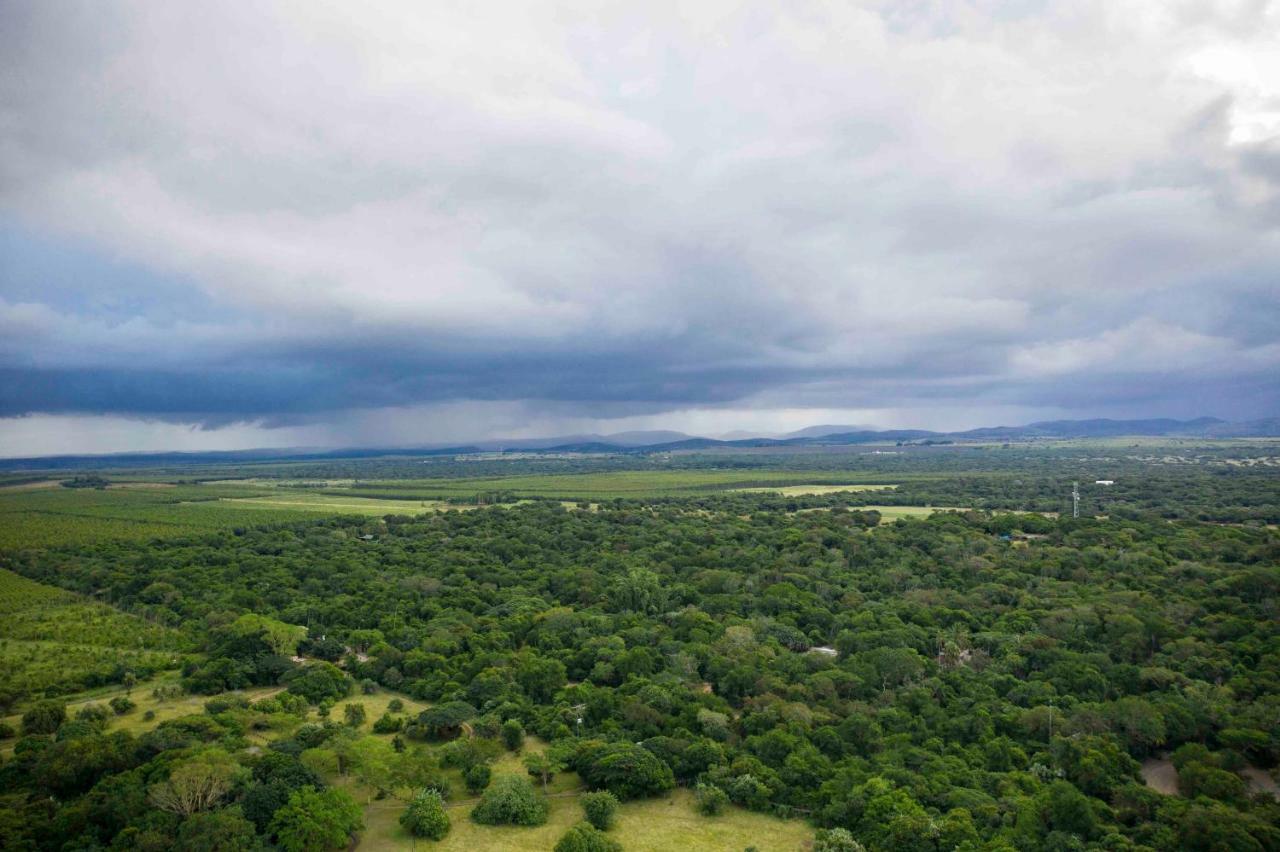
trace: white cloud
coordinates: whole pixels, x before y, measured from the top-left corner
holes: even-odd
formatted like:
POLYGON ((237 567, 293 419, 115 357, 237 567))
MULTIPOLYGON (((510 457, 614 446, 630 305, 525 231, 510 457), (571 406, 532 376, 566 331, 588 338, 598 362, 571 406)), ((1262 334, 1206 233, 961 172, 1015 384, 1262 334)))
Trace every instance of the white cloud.
MULTIPOLYGON (((377 382, 376 349, 440 380, 421 391, 397 373, 373 402, 325 397, 315 411, 394 400, 411 406, 477 398, 591 405, 590 390, 620 384, 621 367, 602 380, 591 367, 632 362, 643 404, 675 412, 767 397, 779 410, 898 411, 944 395, 972 406, 1044 406, 1048 387, 1012 402, 984 396, 991 387, 1104 373, 1163 372, 1183 364, 1256 374, 1272 366, 1262 344, 1237 338, 1275 291, 1280 175, 1277 11, 1266 3, 1065 1, 1040 3, 588 4, 212 3, 193 8, 153 3, 81 4, 76 11, 33 4, 15 11, 0 45, 0 214, 192 282, 235 320, 189 317, 184 323, 104 322, 87 311, 0 298, 0 320, 18 330, 0 350, 7 368, 219 370, 244 361, 341 369, 377 382), (523 355, 545 367, 539 388, 520 375, 504 388, 498 372, 523 355)), ((242 417, 273 416, 252 393, 242 417)), ((199 419, 203 411, 133 412, 199 419)))

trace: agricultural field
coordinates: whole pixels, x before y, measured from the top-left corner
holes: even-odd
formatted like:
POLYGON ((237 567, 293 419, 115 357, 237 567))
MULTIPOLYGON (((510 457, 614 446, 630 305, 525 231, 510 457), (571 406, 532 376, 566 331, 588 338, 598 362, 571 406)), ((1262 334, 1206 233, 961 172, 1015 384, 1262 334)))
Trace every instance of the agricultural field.
POLYGON ((176 666, 190 644, 181 633, 64 591, 30 580, 0 568, 0 695, 13 699, 42 695, 59 695, 109 683, 119 683, 128 672, 139 678, 176 666))
POLYGON ((326 493, 343 493, 394 499, 428 499, 473 498, 478 495, 497 494, 519 497, 582 500, 637 499, 687 496, 753 489, 775 490, 791 486, 841 486, 835 490, 848 490, 869 486, 890 487, 896 483, 878 475, 831 471, 740 470, 646 470, 554 475, 525 475, 444 479, 361 481, 342 488, 326 489, 326 493))
POLYGON ((39 487, 35 483, 0 490, 0 550, 145 540, 315 517, 315 508, 287 505, 271 505, 269 515, 262 507, 240 502, 241 498, 270 495, 273 491, 241 487, 189 486, 163 487, 142 483, 130 483, 101 490, 39 487))
POLYGON ((771 493, 786 496, 819 495, 846 492, 859 492, 883 490, 889 489, 896 486, 884 484, 865 484, 861 485, 797 485, 770 487, 735 488, 730 490, 734 492, 747 493, 771 493))

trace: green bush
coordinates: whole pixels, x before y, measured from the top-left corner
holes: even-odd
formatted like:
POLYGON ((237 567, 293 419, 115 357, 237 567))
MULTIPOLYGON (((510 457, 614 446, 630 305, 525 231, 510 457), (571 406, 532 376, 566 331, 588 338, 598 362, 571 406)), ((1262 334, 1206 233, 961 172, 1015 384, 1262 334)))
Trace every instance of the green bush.
POLYGON ((546 821, 548 810, 547 802, 538 796, 529 780, 520 776, 504 775, 496 779, 484 794, 480 802, 472 811, 471 818, 476 823, 488 825, 519 825, 528 826, 541 825, 546 821))
POLYGON ((504 743, 507 749, 513 751, 518 751, 523 745, 525 736, 525 732, 523 727, 517 719, 509 719, 502 724, 501 735, 504 743))
POLYGON ((621 844, 607 836, 597 828, 585 822, 581 822, 570 828, 561 838, 554 847, 554 852, 621 852, 622 848, 621 844))
POLYGON ((443 799, 439 791, 427 789, 420 792, 409 805, 400 818, 400 823, 412 836, 436 840, 444 839, 452 826, 444 807, 443 799))
POLYGON ((112 711, 117 715, 124 715, 136 708, 137 704, 127 697, 123 696, 115 696, 108 703, 112 711))
POLYGON ((301 696, 313 704, 320 704, 327 699, 333 700, 344 698, 350 693, 351 685, 350 678, 334 665, 326 662, 315 662, 293 669, 285 677, 289 692, 301 696))
POLYGON ((473 793, 478 793, 489 786, 491 778, 491 771, 489 765, 482 763, 475 763, 466 769, 463 774, 464 781, 468 790, 473 793))
POLYGON ((383 734, 399 732, 403 727, 403 719, 393 716, 389 712, 384 714, 373 723, 372 730, 375 734, 383 734))
POLYGON ((710 784, 699 783, 695 790, 695 800, 698 811, 707 816, 716 816, 722 813, 727 807, 729 803, 729 797, 720 787, 710 784))
POLYGON ((580 798, 586 819, 593 826, 602 831, 607 831, 614 825, 619 802, 613 794, 607 791, 585 793, 580 798))
POLYGON ((865 852, 865 847, 855 839, 847 829, 841 828, 818 830, 811 852, 865 852))
POLYGON ((365 708, 362 704, 354 703, 349 703, 344 705, 344 718, 347 725, 354 728, 360 727, 366 719, 366 712, 365 708))
POLYGON ((21 719, 21 727, 24 735, 41 735, 54 733, 66 719, 66 709, 65 704, 51 700, 45 700, 37 703, 25 712, 21 719))

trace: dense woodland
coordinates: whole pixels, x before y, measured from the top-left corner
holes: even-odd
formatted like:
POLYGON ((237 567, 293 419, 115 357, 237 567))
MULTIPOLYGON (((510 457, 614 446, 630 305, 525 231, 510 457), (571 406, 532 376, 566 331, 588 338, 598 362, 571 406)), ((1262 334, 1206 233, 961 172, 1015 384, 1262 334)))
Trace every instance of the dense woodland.
MULTIPOLYGON (((549 502, 380 520, 331 519, 154 541, 7 553, 0 566, 186 633, 197 648, 182 671, 185 690, 206 694, 280 683, 287 692, 252 707, 216 699, 205 712, 138 735, 105 731, 91 719, 65 718, 59 702, 29 702, 11 759, 0 768, 0 844, 9 849, 335 847, 357 828, 348 795, 325 784, 327 761, 365 771, 379 789, 418 789, 405 819, 437 833, 439 802, 456 792, 440 773, 452 765, 492 804, 475 810, 500 822, 537 821, 537 785, 490 785, 486 765, 507 739, 531 733, 552 745, 528 773, 537 783, 566 770, 623 801, 689 786, 707 814, 727 805, 811 820, 821 848, 889 850, 1280 849, 1280 803, 1247 787, 1241 769, 1273 769, 1280 760, 1280 539, 1272 529, 1173 521, 1133 509, 1102 520, 964 512, 880 525, 878 514, 840 507, 801 512, 791 499, 743 495, 687 500, 623 501, 576 509, 549 502), (395 735, 395 749, 379 755, 340 718, 343 697, 362 690, 394 690, 430 708, 375 720, 395 735), (1142 784, 1138 761, 1171 752, 1182 796, 1164 796, 1142 784), (209 802, 174 801, 191 775, 219 780, 209 802), (308 705, 333 708, 332 722, 296 725, 308 705), (253 731, 277 731, 266 750, 242 751, 253 731), (317 820, 330 836, 300 837, 317 820)), ((585 823, 565 849, 609 848, 614 841, 585 823)), ((970 502, 995 479, 973 479, 970 502)))

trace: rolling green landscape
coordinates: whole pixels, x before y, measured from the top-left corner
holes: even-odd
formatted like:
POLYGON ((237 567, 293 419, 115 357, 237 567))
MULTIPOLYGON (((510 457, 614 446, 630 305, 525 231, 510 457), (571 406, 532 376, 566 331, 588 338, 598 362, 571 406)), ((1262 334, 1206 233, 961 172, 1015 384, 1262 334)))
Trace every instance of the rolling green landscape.
POLYGON ((370 477, 199 468, 26 474, 0 486, 0 846, 16 849, 197 847, 197 834, 250 848, 325 849, 350 833, 360 849, 713 849, 800 850, 1280 849, 1280 805, 1272 794, 1280 749, 1279 473, 1268 465, 1232 464, 1229 446, 1194 447, 1194 465, 1143 446, 1075 445, 992 454, 967 448, 826 456, 689 454, 660 462, 603 457, 508 461, 506 475, 470 475, 467 463, 447 463, 431 477, 407 476, 421 462, 369 460, 370 477), (179 804, 180 784, 207 790, 206 805, 179 804), (1082 483, 1082 516, 1071 517, 1071 483, 1082 483))

